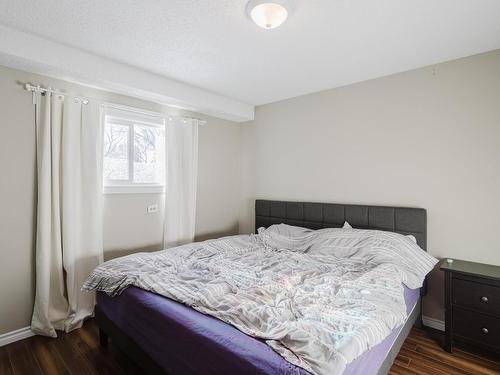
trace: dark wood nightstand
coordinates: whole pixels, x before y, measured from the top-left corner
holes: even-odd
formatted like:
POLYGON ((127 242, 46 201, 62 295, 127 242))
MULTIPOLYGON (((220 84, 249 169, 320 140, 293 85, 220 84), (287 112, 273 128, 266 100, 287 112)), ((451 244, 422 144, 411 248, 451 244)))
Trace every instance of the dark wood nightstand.
POLYGON ((440 268, 445 274, 445 350, 451 352, 454 341, 460 341, 493 352, 500 353, 500 267, 489 265, 458 260, 448 263, 445 259, 441 264, 440 268))

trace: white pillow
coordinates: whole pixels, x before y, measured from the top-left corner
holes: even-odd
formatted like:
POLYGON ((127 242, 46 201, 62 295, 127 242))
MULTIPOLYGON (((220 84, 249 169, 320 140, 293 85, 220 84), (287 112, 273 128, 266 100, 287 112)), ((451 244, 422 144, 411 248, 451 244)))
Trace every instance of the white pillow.
POLYGON ((407 237, 415 243, 417 243, 417 241, 415 237, 416 236, 410 235, 406 235, 406 237, 407 237))
MULTIPOLYGON (((345 222, 342 228, 345 229, 353 229, 351 225, 346 221, 345 222)), ((410 235, 406 235, 406 237, 408 237, 412 242, 417 243, 417 241, 415 237, 416 236, 410 235)))
POLYGON ((291 237, 297 237, 305 235, 313 231, 314 230, 310 229, 286 224, 274 224, 266 229, 260 227, 258 231, 259 233, 263 232, 274 233, 282 236, 291 237))

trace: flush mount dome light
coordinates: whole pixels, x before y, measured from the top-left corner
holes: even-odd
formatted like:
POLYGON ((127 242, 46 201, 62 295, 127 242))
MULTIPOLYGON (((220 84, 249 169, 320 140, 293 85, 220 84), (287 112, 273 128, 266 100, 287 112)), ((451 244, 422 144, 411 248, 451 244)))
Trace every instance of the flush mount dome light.
POLYGON ((261 27, 267 29, 272 29, 281 25, 287 19, 289 11, 288 2, 285 0, 250 0, 247 6, 247 13, 256 24, 261 27))

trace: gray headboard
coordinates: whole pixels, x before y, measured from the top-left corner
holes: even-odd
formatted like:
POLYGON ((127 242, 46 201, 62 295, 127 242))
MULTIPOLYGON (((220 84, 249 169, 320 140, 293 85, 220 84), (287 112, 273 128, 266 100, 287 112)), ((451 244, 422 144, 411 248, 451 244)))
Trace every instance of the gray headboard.
POLYGON ((342 227, 346 220, 354 228, 385 230, 415 236, 420 247, 426 251, 427 239, 427 229, 426 210, 421 208, 392 207, 360 205, 325 203, 313 203, 278 201, 256 200, 255 207, 255 229, 281 223, 314 229, 342 227))

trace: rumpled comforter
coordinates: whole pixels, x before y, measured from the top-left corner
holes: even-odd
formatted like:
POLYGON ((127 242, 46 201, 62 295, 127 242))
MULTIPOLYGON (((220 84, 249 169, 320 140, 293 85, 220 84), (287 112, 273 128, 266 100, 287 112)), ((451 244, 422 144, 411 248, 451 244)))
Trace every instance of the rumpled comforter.
POLYGON ((259 230, 259 235, 240 235, 186 245, 153 253, 141 253, 111 260, 97 267, 84 283, 83 290, 100 290, 112 296, 119 294, 131 284, 183 303, 201 312, 225 321, 249 335, 262 339, 288 361, 318 375, 341 374, 348 363, 367 350, 379 343, 407 318, 402 283, 412 289, 421 287, 425 276, 438 261, 406 237, 395 233, 369 230, 341 229, 326 229, 315 231, 281 224, 259 230))

